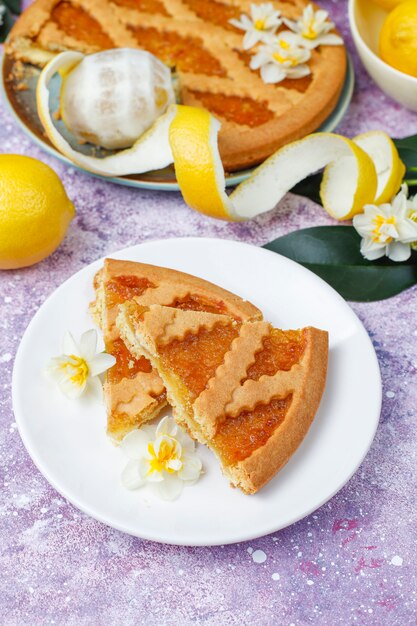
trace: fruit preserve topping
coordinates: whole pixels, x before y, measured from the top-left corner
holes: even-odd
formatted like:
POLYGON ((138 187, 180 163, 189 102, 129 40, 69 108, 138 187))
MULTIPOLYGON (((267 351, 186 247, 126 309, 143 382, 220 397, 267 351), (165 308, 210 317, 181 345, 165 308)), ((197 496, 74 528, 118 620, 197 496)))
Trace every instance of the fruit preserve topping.
POLYGON ((183 37, 174 32, 165 31, 161 33, 156 29, 152 27, 135 27, 131 26, 129 27, 135 36, 140 47, 150 52, 171 68, 175 68, 184 73, 189 72, 196 74, 226 76, 226 73, 219 61, 206 50, 201 39, 192 37, 183 37))
POLYGON ((116 340, 107 344, 106 348, 107 352, 113 355, 116 359, 116 364, 107 372, 107 381, 110 383, 116 384, 125 378, 132 379, 140 372, 148 373, 152 371, 152 367, 149 361, 144 357, 137 359, 130 353, 121 339, 116 339, 116 340))
POLYGON ((199 91, 189 91, 191 93, 213 114, 222 118, 240 125, 245 125, 253 128, 266 123, 274 118, 274 114, 268 107, 267 102, 259 102, 247 97, 229 96, 225 95, 199 91))
POLYGON ((125 8, 151 14, 161 14, 167 16, 169 15, 162 2, 158 0, 111 0, 112 3, 125 8))
POLYGON ((292 394, 283 399, 275 398, 268 404, 260 404, 250 411, 244 411, 234 418, 228 418, 220 424, 213 441, 213 447, 225 465, 232 465, 247 458, 258 448, 265 444, 278 426, 282 423, 291 404, 292 394))
POLYGON ((235 27, 230 24, 229 20, 233 18, 239 18, 240 14, 240 10, 238 7, 232 6, 213 0, 208 1, 206 0, 183 0, 183 3, 187 5, 197 16, 205 21, 229 30, 235 31, 235 27))
POLYGON ((106 283, 105 287, 108 306, 111 307, 115 306, 133 298, 133 297, 142 295, 147 289, 156 287, 153 283, 144 277, 139 277, 128 275, 124 276, 122 275, 114 278, 106 283))
POLYGON ((258 380, 262 375, 273 376, 280 370, 290 370, 295 364, 299 362, 304 352, 306 344, 306 337, 304 331, 284 331, 277 329, 273 329, 268 337, 263 340, 263 349, 255 355, 255 362, 248 368, 245 379, 241 381, 242 383, 247 379, 258 380))
POLYGON ((206 300, 200 296, 192 294, 190 294, 182 298, 178 298, 172 302, 169 306, 183 310, 187 310, 208 312, 218 314, 224 314, 228 312, 227 308, 224 302, 211 300, 213 301, 206 300))
POLYGON ((239 325, 216 325, 212 330, 203 329, 196 335, 188 335, 182 340, 175 340, 166 346, 159 348, 162 358, 173 371, 183 380, 193 399, 197 398, 204 389, 207 383, 214 375, 218 366, 223 362, 225 354, 229 349, 233 340, 239 333, 239 325))
POLYGON ((99 23, 78 5, 74 6, 69 2, 64 1, 57 4, 53 9, 51 13, 51 18, 64 33, 78 41, 82 41, 100 50, 113 48, 115 44, 112 40, 102 29, 99 23))

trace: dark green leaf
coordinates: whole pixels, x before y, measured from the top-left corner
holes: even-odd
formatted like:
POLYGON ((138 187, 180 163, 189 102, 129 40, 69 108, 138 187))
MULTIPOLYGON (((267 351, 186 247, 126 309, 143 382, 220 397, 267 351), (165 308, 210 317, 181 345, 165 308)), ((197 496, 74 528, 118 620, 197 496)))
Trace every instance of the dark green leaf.
POLYGON ((322 174, 317 174, 310 176, 299 183, 292 189, 292 193, 306 197, 312 200, 318 204, 321 204, 321 201, 319 193, 320 186, 322 178, 322 174))
POLYGON ((17 15, 21 13, 21 4, 20 0, 2 0, 5 5, 9 8, 10 12, 14 14, 15 15, 17 15))
POLYGON ((350 226, 323 226, 296 231, 267 244, 263 247, 278 253, 295 261, 314 272, 327 282, 345 298, 349 300, 360 301, 372 301, 384 299, 395 295, 417 283, 417 254, 415 253, 407 262, 397 263, 385 258, 379 261, 371 262, 364 259, 360 252, 360 237, 354 228, 350 226))
POLYGON ((0 6, 4 6, 5 10, 1 16, 2 23, 0 25, 0 43, 6 39, 8 33, 13 25, 13 20, 12 15, 9 9, 0 1, 0 6))

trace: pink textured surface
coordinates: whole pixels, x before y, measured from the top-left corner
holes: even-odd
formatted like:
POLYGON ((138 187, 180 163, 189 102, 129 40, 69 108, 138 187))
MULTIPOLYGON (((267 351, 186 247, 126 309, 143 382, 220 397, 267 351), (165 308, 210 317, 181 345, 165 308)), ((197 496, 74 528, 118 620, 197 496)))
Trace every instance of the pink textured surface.
MULTIPOLYGON (((65 166, 36 147, 17 127, 4 106, 0 103, 0 151, 32 155, 51 165, 58 172, 79 212, 62 246, 53 256, 33 268, 0 273, 0 327, 3 335, 0 350, 0 397, 1 547, 0 620, 6 626, 42 624, 91 625, 238 625, 269 626, 276 625, 397 624, 401 626, 416 624, 416 539, 417 429, 416 420, 417 324, 417 288, 380 303, 352 305, 370 333, 379 357, 384 387, 384 402, 380 426, 370 453, 348 485, 316 513, 282 532, 245 544, 207 549, 189 549, 159 545, 126 536, 82 515, 56 493, 34 467, 17 433, 11 406, 11 378, 14 355, 26 325, 47 296, 70 275, 93 260, 121 248, 150 239, 192 235, 235 239, 259 245, 298 228, 330 223, 324 212, 310 201, 290 195, 281 203, 280 210, 245 224, 236 225, 213 221, 187 209, 179 194, 132 190, 101 181, 65 166)), ((347 25, 346 1, 323 1, 342 30, 355 61, 358 82, 350 110, 339 130, 349 135, 380 127, 395 136, 417 133, 417 117, 385 97, 364 73, 353 51, 347 25)))

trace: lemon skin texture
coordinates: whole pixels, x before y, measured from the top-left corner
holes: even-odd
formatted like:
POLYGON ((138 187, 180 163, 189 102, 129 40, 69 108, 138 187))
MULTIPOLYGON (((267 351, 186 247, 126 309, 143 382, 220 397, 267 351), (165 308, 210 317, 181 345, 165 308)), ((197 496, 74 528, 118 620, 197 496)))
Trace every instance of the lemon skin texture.
POLYGON ((394 68, 406 74, 417 77, 417 0, 408 0, 407 2, 403 2, 390 13, 385 20, 380 33, 380 54, 382 59, 388 64, 394 68))
POLYGON ((0 269, 14 269, 32 265, 47 257, 59 246, 65 235, 69 225, 76 212, 57 174, 47 165, 35 159, 21 155, 1 154, 0 159, 0 269))

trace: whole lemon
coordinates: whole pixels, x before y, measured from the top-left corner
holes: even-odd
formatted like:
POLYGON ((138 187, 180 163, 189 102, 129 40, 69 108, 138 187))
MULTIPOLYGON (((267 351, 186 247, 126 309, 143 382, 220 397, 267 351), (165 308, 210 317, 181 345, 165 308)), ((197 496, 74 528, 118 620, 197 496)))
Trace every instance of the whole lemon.
POLYGON ((19 155, 3 154, 0 157, 0 269, 13 269, 35 264, 49 255, 55 250, 64 238, 69 224, 75 214, 74 206, 69 199, 57 174, 47 165, 35 159, 19 155))
POLYGON ((373 0, 374 4, 386 10, 386 11, 390 11, 400 4, 408 0, 373 0))
POLYGON ((380 35, 380 54, 382 59, 387 63, 396 69, 412 76, 417 77, 417 0, 408 0, 399 5, 387 16, 382 27, 380 35))

